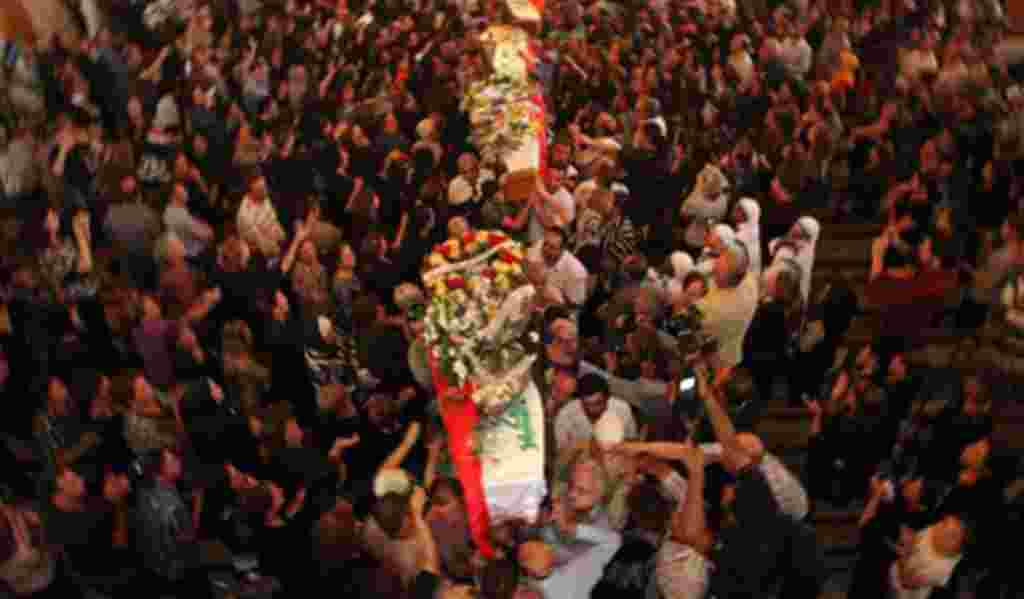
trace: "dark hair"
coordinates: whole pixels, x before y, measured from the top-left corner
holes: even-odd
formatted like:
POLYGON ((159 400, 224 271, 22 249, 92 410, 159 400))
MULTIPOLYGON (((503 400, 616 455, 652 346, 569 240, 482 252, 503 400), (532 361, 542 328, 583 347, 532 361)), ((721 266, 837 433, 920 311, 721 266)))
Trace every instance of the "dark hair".
POLYGON ((886 251, 883 258, 883 264, 885 269, 904 268, 915 264, 915 257, 902 247, 890 246, 886 251))
POLYGON ((314 530, 314 549, 322 568, 342 565, 358 551, 360 543, 358 535, 357 521, 350 509, 341 511, 335 510, 326 514, 318 521, 314 530))
POLYGON ((376 499, 372 510, 374 518, 381 529, 386 535, 392 538, 397 538, 405 524, 406 518, 410 512, 409 496, 396 493, 388 493, 376 499))
POLYGON ((1024 237, 1024 213, 1016 212, 1011 214, 1007 217, 1006 222, 1009 226, 1009 227, 1015 231, 1018 237, 1024 237))
POLYGON ((665 515, 670 512, 669 503, 660 490, 659 483, 646 477, 643 481, 633 487, 628 494, 627 503, 629 509, 630 527, 652 532, 659 532, 663 530, 665 521, 665 515))
POLYGON ((519 567, 517 560, 513 559, 501 559, 488 562, 481 572, 479 584, 480 595, 481 599, 512 599, 518 587, 519 567))
POLYGON ((383 304, 378 297, 373 293, 369 293, 358 297, 354 300, 352 308, 352 318, 353 328, 358 331, 366 330, 376 321, 378 309, 383 304))
POLYGON ((563 228, 559 227, 551 226, 553 227, 547 227, 544 234, 555 234, 560 238, 563 248, 566 248, 568 245, 568 234, 563 228))
POLYGON ((912 206, 909 201, 900 201, 893 204, 891 215, 891 220, 897 221, 905 217, 913 217, 914 211, 912 206))
POLYGON ((589 244, 582 247, 576 252, 576 256, 590 273, 595 273, 601 271, 601 263, 603 256, 601 249, 597 244, 589 244))
POLYGON ((5 563, 13 557, 17 549, 17 543, 12 524, 7 517, 0 519, 0 563, 5 563))
POLYGON ((746 367, 737 367, 730 375, 726 381, 723 392, 725 397, 730 405, 735 405, 750 401, 758 401, 757 390, 751 373, 746 367))
POLYGON ((695 282, 699 282, 706 286, 707 286, 707 277, 702 273, 696 270, 694 270, 686 274, 682 281, 683 290, 685 289, 695 282))
POLYGON ((238 504, 242 511, 249 514, 265 514, 273 507, 273 497, 272 492, 267 484, 262 484, 255 487, 242 489, 238 491, 238 504))
MULTIPOLYGON (((439 495, 449 495, 452 499, 462 502, 464 493, 460 483, 455 479, 447 477, 438 477, 431 486, 429 492, 429 496, 433 503, 438 503, 435 498, 439 495)), ((446 506, 448 502, 440 502, 446 506)))

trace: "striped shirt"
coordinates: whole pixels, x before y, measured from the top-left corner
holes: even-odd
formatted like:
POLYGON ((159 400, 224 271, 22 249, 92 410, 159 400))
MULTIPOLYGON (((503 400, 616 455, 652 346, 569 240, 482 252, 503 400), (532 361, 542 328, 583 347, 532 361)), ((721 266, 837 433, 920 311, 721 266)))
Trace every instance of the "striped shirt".
POLYGON ((628 217, 622 216, 621 218, 605 223, 601 233, 601 240, 602 251, 604 255, 612 257, 618 266, 628 257, 637 253, 640 241, 640 233, 628 217))

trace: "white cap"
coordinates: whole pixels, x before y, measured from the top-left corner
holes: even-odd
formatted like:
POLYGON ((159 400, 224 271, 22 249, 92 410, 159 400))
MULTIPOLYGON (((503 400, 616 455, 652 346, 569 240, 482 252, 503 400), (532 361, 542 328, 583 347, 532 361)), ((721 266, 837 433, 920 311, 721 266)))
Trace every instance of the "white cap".
POLYGON ((408 474, 403 470, 397 469, 386 469, 379 472, 374 481, 374 495, 377 497, 382 497, 390 493, 405 495, 412 491, 412 481, 408 474))
POLYGON ((593 428, 594 439, 603 445, 612 445, 620 443, 625 440, 625 427, 621 418, 607 409, 599 419, 593 428))

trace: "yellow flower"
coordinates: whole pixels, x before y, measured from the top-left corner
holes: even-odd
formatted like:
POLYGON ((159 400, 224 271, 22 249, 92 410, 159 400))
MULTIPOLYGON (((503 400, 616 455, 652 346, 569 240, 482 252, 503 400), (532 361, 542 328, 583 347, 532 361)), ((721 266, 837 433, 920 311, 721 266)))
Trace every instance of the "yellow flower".
POLYGON ((439 281, 432 285, 432 292, 434 296, 441 297, 446 295, 448 290, 445 284, 439 281))
POLYGON ((511 281, 507 275, 503 274, 499 274, 496 280, 497 287, 502 291, 507 291, 511 289, 511 281))
POLYGON ((516 265, 500 260, 494 262, 492 266, 497 273, 501 276, 507 275, 512 272, 516 265))
POLYGON ((440 254, 436 252, 430 254, 427 261, 429 268, 438 268, 446 265, 447 263, 446 259, 440 254))
POLYGON ((443 243, 441 252, 447 257, 452 260, 457 260, 461 258, 462 252, 461 246, 458 240, 454 239, 449 239, 443 243))

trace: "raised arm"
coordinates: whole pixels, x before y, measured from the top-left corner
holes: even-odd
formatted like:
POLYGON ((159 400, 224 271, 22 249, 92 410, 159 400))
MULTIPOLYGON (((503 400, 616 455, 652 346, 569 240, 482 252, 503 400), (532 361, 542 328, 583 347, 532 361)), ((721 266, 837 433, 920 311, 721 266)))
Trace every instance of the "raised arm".
POLYGON ((737 443, 735 427, 722 405, 722 401, 714 387, 710 384, 706 367, 701 366, 696 369, 697 386, 698 394, 703 402, 717 440, 722 444, 724 448, 742 452, 742 447, 737 443))
POLYGON ((295 224, 295 232, 291 243, 286 253, 281 262, 280 267, 281 271, 286 274, 290 272, 297 254, 298 250, 307 237, 309 229, 304 221, 300 221, 295 224))
POLYGON ((220 287, 206 290, 201 296, 188 310, 184 316, 184 320, 190 323, 194 323, 203 320, 220 301, 222 298, 220 287))
POLYGON ((411 499, 411 507, 418 547, 420 551, 419 568, 421 572, 426 572, 440 577, 440 558, 436 542, 424 516, 427 499, 425 491, 421 487, 417 487, 411 499))
POLYGON ((704 555, 709 555, 711 548, 711 536, 709 535, 704 507, 704 492, 705 482, 703 453, 700 448, 690 447, 684 455, 683 460, 687 466, 688 476, 685 499, 673 516, 671 524, 671 536, 674 541, 693 548, 704 555))
POLYGON ((417 421, 409 425, 404 438, 401 443, 384 461, 378 469, 378 475, 381 471, 399 469, 419 439, 421 431, 421 425, 417 421))
POLYGON ((93 268, 93 258, 88 217, 85 213, 79 213, 74 217, 73 230, 78 252, 77 272, 84 274, 91 272, 93 268))

